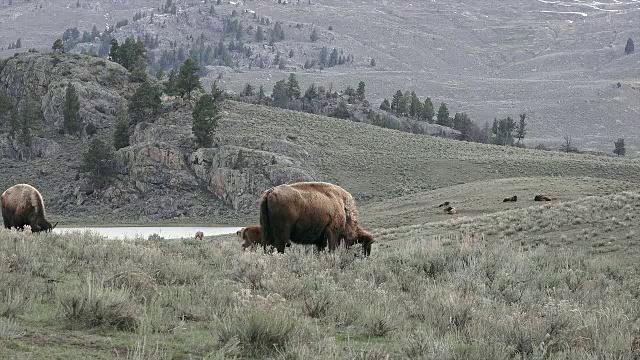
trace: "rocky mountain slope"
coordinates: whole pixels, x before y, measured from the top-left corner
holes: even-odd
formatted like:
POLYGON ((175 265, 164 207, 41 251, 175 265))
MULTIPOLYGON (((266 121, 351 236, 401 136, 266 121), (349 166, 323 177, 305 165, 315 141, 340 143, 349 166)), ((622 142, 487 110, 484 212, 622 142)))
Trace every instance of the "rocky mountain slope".
POLYGON ((640 162, 635 160, 521 149, 462 142, 380 128, 376 126, 279 109, 227 101, 222 104, 214 148, 195 149, 191 129, 191 114, 193 103, 165 96, 160 116, 153 123, 141 123, 131 130, 131 145, 116 152, 119 174, 112 185, 103 189, 93 189, 79 170, 82 158, 92 137, 84 129, 80 137, 60 134, 65 85, 70 82, 76 87, 81 103, 80 115, 85 125, 93 124, 97 130, 96 136, 111 144, 117 111, 126 105, 138 85, 129 81, 128 72, 121 66, 99 58, 75 54, 43 54, 31 52, 21 54, 0 62, 0 87, 19 107, 28 98, 36 104, 42 115, 30 149, 8 139, 8 118, 1 119, 0 150, 0 189, 21 182, 28 182, 41 189, 51 216, 69 223, 129 223, 162 221, 228 223, 257 221, 256 205, 259 194, 270 186, 295 181, 316 179, 338 183, 350 191, 362 205, 392 200, 396 197, 483 180, 528 176, 587 176, 597 179, 623 179, 634 182, 640 182, 640 162))

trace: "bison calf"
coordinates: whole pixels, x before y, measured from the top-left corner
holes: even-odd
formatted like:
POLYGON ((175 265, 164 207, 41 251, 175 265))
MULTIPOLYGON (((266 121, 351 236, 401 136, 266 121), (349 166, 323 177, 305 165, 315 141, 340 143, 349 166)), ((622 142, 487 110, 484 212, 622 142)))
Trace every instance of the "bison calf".
POLYGON ((454 207, 448 206, 450 207, 445 208, 444 211, 447 215, 448 214, 452 215, 457 213, 457 209, 454 207))
MULTIPOLYGON (((263 238, 262 229, 260 226, 251 226, 240 229, 236 233, 239 239, 243 241, 242 246, 243 252, 250 246, 252 250, 258 245, 262 244, 262 236, 263 238)), ((288 241, 285 247, 290 247, 291 243, 288 241)))
POLYGON ((202 231, 198 231, 197 233, 196 231, 195 238, 197 240, 202 240, 204 236, 203 232, 202 231))
POLYGON ((58 224, 53 225, 45 219, 46 214, 42 197, 39 191, 31 185, 25 184, 18 184, 9 188, 0 196, 0 200, 4 225, 6 229, 15 228, 23 230, 26 225, 30 226, 32 232, 38 232, 42 231, 49 232, 58 224))

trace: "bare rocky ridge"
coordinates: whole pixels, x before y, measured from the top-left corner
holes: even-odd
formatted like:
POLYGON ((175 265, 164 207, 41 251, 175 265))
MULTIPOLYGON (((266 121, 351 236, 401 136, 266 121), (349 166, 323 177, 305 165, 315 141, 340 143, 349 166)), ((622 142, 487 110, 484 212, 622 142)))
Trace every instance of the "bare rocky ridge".
MULTIPOLYGON (((63 119, 62 111, 66 84, 70 82, 76 87, 81 104, 80 115, 84 124, 93 123, 98 129, 97 136, 110 144, 118 110, 124 107, 138 84, 129 82, 126 70, 119 65, 100 59, 84 55, 24 53, 4 61, 0 67, 0 88, 20 107, 28 96, 39 106, 43 117, 34 134, 32 146, 27 149, 8 137, 8 117, 2 118, 0 137, 0 166, 5 170, 0 180, 0 188, 6 188, 18 182, 29 182, 47 194, 47 207, 54 213, 70 217, 87 214, 98 222, 113 220, 135 222, 205 217, 218 222, 233 221, 253 212, 257 198, 268 187, 286 182, 315 179, 315 173, 305 162, 307 155, 303 148, 286 140, 274 140, 262 143, 252 139, 242 146, 225 144, 221 138, 216 148, 195 149, 191 128, 191 104, 177 105, 178 100, 165 100, 161 116, 153 123, 138 123, 130 137, 131 145, 116 152, 119 174, 113 184, 105 189, 94 189, 78 171, 83 154, 91 138, 85 132, 79 137, 59 134, 63 119)), ((233 126, 233 122, 226 121, 223 116, 220 126, 233 126)))

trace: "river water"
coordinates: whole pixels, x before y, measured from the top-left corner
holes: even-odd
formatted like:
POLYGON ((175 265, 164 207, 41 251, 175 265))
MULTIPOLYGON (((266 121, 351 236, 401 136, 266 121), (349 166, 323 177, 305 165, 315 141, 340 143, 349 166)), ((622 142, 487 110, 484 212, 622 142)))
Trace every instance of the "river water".
POLYGON ((166 239, 185 238, 194 238, 197 231, 202 231, 205 236, 209 236, 229 234, 235 233, 241 227, 188 227, 184 226, 166 227, 141 226, 137 227, 82 227, 68 228, 56 227, 52 232, 61 234, 62 233, 79 231, 82 232, 88 231, 96 233, 111 239, 129 239, 140 238, 147 239, 149 235, 156 234, 166 239))

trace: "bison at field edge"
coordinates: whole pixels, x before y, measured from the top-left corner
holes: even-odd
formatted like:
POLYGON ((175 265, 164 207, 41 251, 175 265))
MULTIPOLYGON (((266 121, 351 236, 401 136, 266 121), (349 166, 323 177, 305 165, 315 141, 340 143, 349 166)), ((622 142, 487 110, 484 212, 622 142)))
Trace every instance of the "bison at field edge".
POLYGON ((264 192, 261 197, 260 204, 260 223, 263 230, 263 247, 270 245, 275 246, 279 253, 284 253, 286 241, 302 244, 314 244, 319 250, 325 248, 328 244, 330 252, 335 250, 343 238, 346 244, 363 243, 363 250, 368 256, 373 239, 368 232, 370 239, 363 235, 363 230, 359 232, 358 215, 355 202, 350 193, 337 185, 324 182, 301 182, 288 185, 279 185, 264 192))
POLYGON ((197 233, 196 231, 195 238, 197 240, 203 240, 204 235, 202 231, 198 231, 197 233))
POLYGON ((42 231, 49 232, 58 224, 52 225, 46 219, 45 209, 42 197, 39 191, 32 186, 27 184, 19 184, 13 186, 8 189, 0 196, 0 200, 4 225, 6 229, 15 228, 23 230, 25 225, 29 225, 33 233, 42 231))
POLYGON ((452 215, 457 213, 457 209, 454 207, 448 206, 450 207, 445 208, 444 211, 447 215, 448 214, 452 215))
POLYGON ((516 195, 512 196, 513 197, 503 199, 503 202, 517 202, 517 196, 516 195))

